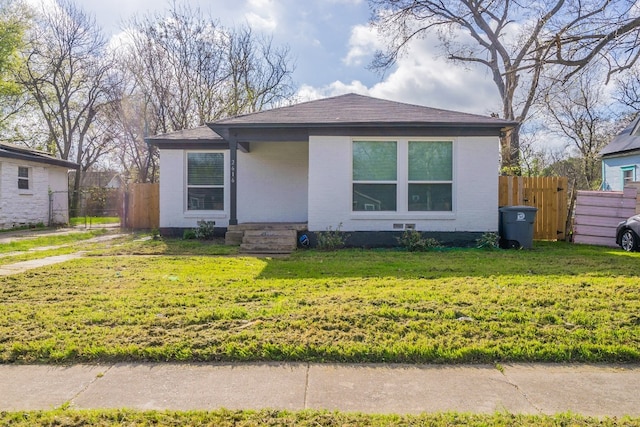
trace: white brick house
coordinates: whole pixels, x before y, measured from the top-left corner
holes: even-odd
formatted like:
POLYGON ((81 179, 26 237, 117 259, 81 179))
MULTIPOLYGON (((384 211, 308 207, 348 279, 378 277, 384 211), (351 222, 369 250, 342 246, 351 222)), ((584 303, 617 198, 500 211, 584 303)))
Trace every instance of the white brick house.
POLYGON ((212 220, 222 229, 244 223, 304 223, 310 233, 338 227, 349 234, 353 245, 391 245, 399 233, 410 228, 427 233, 436 233, 440 241, 453 243, 498 230, 498 179, 500 134, 516 123, 495 118, 442 110, 349 94, 226 119, 198 128, 152 137, 147 141, 160 149, 160 231, 176 234, 182 229, 195 227, 198 220, 212 220))
POLYGON ((75 163, 57 159, 46 153, 0 142, 0 228, 5 229, 17 226, 42 223, 46 225, 59 224, 66 224, 69 220, 67 190, 68 192, 68 170, 78 167, 75 163))

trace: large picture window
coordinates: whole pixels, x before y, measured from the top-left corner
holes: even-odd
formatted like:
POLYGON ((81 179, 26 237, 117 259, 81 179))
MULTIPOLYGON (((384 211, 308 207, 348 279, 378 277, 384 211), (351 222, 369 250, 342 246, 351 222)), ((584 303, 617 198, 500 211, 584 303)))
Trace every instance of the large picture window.
POLYGON ((187 210, 224 210, 224 153, 187 153, 187 210))
POLYGON ((413 141, 402 138, 395 141, 353 141, 352 146, 353 159, 352 194, 352 212, 368 211, 419 212, 453 212, 453 141, 413 141))
POLYGON ((353 141, 353 211, 395 211, 397 206, 397 143, 393 141, 353 141))
POLYGON ((452 168, 452 143, 448 141, 408 141, 408 211, 452 211, 452 181, 453 177, 452 168))

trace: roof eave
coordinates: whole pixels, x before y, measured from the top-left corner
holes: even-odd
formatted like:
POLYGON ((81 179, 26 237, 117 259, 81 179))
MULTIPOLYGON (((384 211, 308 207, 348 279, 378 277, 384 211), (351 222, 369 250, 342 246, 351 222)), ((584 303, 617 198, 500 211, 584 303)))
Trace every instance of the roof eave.
POLYGON ((13 159, 16 160, 28 161, 37 163, 41 163, 68 168, 69 169, 78 169, 79 165, 74 162, 64 160, 51 157, 52 158, 48 158, 43 156, 32 154, 25 153, 14 151, 4 151, 0 153, 0 157, 13 159))
POLYGON ((476 123, 470 122, 417 122, 340 122, 328 123, 324 122, 318 123, 258 123, 254 122, 250 123, 222 123, 218 122, 210 123, 209 126, 215 131, 228 129, 285 128, 341 128, 345 127, 378 128, 386 128, 391 127, 396 128, 409 127, 414 128, 418 127, 431 128, 440 128, 447 127, 456 128, 460 127, 475 128, 484 128, 507 129, 516 127, 519 123, 508 121, 491 123, 489 122, 480 122, 476 123))

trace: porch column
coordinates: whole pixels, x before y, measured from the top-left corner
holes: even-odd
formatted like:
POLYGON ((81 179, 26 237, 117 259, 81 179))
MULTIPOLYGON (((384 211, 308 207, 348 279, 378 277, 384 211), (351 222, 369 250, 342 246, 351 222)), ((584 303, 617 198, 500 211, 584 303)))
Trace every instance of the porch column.
POLYGON ((229 139, 230 163, 230 210, 229 225, 238 225, 237 214, 237 150, 238 146, 237 141, 233 138, 229 139))

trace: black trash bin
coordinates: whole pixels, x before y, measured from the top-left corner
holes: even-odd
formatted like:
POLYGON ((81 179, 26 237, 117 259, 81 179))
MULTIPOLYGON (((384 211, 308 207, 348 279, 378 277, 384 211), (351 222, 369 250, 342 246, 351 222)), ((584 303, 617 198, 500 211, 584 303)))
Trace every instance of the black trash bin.
POLYGON ((500 213, 499 222, 500 248, 532 248, 533 242, 534 224, 537 208, 529 206, 506 206, 499 209, 500 213))

